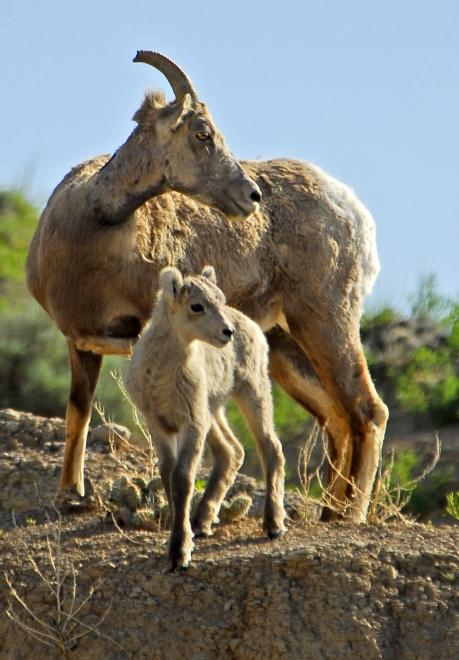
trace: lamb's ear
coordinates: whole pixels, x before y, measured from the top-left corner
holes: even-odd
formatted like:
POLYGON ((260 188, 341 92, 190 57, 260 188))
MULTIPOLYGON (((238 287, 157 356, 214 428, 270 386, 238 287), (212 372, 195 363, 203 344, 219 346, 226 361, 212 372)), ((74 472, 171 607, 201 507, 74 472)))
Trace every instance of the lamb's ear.
POLYGON ((214 267, 210 265, 206 265, 203 269, 201 273, 201 276, 206 278, 208 279, 215 284, 217 284, 216 272, 215 271, 214 267))
POLYGON ((163 293, 167 298, 176 300, 179 294, 183 284, 183 279, 180 271, 172 267, 164 268, 160 273, 160 286, 163 291, 163 293))

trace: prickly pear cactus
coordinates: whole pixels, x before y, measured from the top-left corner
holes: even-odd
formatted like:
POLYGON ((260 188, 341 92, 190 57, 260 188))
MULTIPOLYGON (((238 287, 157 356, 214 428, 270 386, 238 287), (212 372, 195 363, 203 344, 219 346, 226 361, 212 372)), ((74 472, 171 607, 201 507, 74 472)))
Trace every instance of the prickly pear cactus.
POLYGON ((144 529, 157 529, 165 517, 161 518, 161 509, 164 504, 164 497, 159 488, 162 480, 156 479, 149 482, 140 477, 134 477, 130 478, 123 476, 108 486, 108 500, 115 507, 113 513, 118 521, 126 525, 144 529))
POLYGON ((240 520, 246 516, 252 504, 252 498, 246 494, 241 493, 233 498, 232 500, 223 502, 221 507, 219 516, 221 523, 226 524, 240 520))
MULTIPOLYGON (((137 476, 131 477, 123 476, 108 484, 106 488, 107 498, 112 506, 112 512, 116 519, 125 525, 154 531, 170 524, 170 508, 159 477, 149 481, 137 476)), ((237 521, 246 516, 252 504, 252 498, 244 493, 240 493, 228 501, 223 502, 220 512, 220 521, 225 524, 237 521)), ((193 494, 191 502, 191 517, 193 517, 204 492, 200 490, 193 494)))
POLYGON ((148 508, 143 508, 133 513, 131 520, 132 525, 137 528, 144 529, 152 531, 157 531, 159 526, 159 521, 155 511, 148 508))

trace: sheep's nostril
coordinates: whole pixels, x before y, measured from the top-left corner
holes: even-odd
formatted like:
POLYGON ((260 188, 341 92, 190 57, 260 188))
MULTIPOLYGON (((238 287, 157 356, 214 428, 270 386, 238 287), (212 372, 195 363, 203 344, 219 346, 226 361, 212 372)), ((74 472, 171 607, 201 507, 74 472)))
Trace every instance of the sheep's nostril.
POLYGON ((253 191, 250 196, 250 197, 253 201, 258 203, 260 202, 262 197, 261 193, 257 191, 253 191))

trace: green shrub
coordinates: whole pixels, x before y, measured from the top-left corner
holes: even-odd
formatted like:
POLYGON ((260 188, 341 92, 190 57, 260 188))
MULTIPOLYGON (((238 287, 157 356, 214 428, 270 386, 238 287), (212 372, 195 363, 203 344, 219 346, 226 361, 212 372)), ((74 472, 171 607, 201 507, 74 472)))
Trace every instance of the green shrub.
POLYGON ((0 406, 11 407, 44 415, 63 415, 69 384, 68 368, 65 342, 49 319, 35 305, 25 305, 21 309, 0 318, 0 406))
POLYGON ((395 459, 392 467, 390 485, 393 486, 399 486, 405 489, 412 481, 414 477, 414 472, 420 463, 420 458, 413 450, 398 450, 395 455, 395 459))
POLYGON ((386 490, 390 495, 393 502, 403 512, 412 514, 417 518, 425 519, 434 513, 443 509, 448 491, 454 481, 454 470, 452 466, 441 469, 436 465, 440 455, 440 444, 437 444, 434 456, 429 465, 421 465, 421 458, 414 450, 399 450, 389 454, 384 460, 382 470, 388 477, 386 485, 386 490))
POLYGON ((26 199, 20 191, 0 191, 0 310, 9 302, 12 303, 16 297, 18 291, 25 291, 25 263, 29 245, 38 219, 38 212, 26 199))
POLYGON ((397 311, 388 305, 383 305, 385 306, 378 307, 365 313, 362 317, 360 326, 362 335, 364 336, 373 330, 390 324, 398 319, 400 315, 397 311))
MULTIPOLYGON (((64 416, 70 384, 70 370, 65 339, 52 322, 31 299, 0 317, 0 407, 10 407, 45 416, 64 416)), ((121 358, 109 357, 105 359, 95 397, 100 399, 110 415, 121 423, 126 423, 131 419, 128 407, 109 372, 122 364, 121 358)), ((99 423, 99 416, 95 414, 93 423, 99 423)))
POLYGON ((459 521, 459 491, 458 491, 448 493, 446 497, 447 501, 446 510, 452 517, 459 521))
POLYGON ((448 298, 438 293, 436 277, 434 274, 429 274, 421 279, 418 289, 415 293, 409 296, 408 299, 411 304, 410 316, 416 319, 430 320, 440 322, 447 316, 453 302, 448 298))
POLYGON ((421 347, 413 352, 407 367, 398 376, 394 376, 396 401, 409 413, 414 414, 430 413, 434 422, 439 424, 443 424, 454 421, 459 418, 459 406, 458 402, 459 388, 459 379, 456 374, 449 350, 442 348, 436 349, 421 347))

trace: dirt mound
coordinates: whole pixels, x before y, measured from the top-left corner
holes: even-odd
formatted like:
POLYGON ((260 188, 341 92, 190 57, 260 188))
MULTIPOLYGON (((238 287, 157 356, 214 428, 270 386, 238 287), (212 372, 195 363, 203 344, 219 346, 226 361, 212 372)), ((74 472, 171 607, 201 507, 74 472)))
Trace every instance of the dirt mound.
MULTIPOLYGON (((2 512, 0 535, 0 568, 36 617, 49 628, 30 618, 16 600, 14 616, 53 638, 59 625, 56 607, 56 576, 67 576, 58 596, 65 601, 61 611, 75 613, 63 633, 64 642, 83 632, 87 634, 68 643, 70 658, 138 659, 291 658, 420 658, 452 659, 458 657, 459 621, 459 526, 387 525, 383 527, 291 522, 286 537, 272 542, 263 537, 260 520, 253 518, 219 528, 213 538, 199 540, 188 572, 167 574, 167 530, 152 532, 116 528, 110 518, 95 510, 64 515, 61 526, 46 499, 56 486, 62 450, 62 421, 46 420, 9 411, 0 415, 0 505, 2 512), (92 597, 76 612, 92 587, 97 587, 92 597), (95 630, 91 630, 110 607, 107 616, 95 630), (75 597, 73 593, 72 565, 75 572, 75 597), (56 565, 58 548, 61 563, 56 565), (60 543, 55 539, 60 527, 60 543)), ((7 602, 15 601, 6 581, 0 580, 0 658, 17 659, 62 657, 57 650, 40 644, 6 615, 7 602)), ((93 482, 121 472, 123 467, 99 447, 88 452, 87 468, 93 482)))

